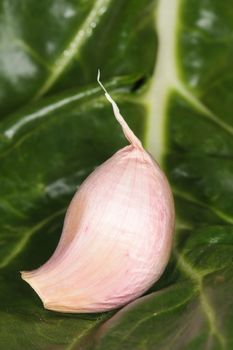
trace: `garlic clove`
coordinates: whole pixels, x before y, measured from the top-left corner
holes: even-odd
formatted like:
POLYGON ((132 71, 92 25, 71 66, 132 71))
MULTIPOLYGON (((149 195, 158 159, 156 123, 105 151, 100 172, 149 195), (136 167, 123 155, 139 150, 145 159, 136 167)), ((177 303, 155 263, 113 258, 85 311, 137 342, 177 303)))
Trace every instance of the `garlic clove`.
POLYGON ((144 150, 140 141, 134 134, 121 115, 117 106, 99 80, 99 73, 98 80, 105 92, 106 97, 112 105, 116 118, 122 126, 124 133, 130 144, 117 152, 109 159, 95 170, 82 184, 72 200, 67 212, 61 237, 58 245, 52 257, 41 267, 31 272, 22 272, 22 277, 37 293, 41 299, 45 308, 63 312, 101 312, 117 308, 128 303, 141 295, 159 279, 167 264, 171 250, 174 225, 174 207, 172 194, 167 179, 157 164, 148 153, 144 150))

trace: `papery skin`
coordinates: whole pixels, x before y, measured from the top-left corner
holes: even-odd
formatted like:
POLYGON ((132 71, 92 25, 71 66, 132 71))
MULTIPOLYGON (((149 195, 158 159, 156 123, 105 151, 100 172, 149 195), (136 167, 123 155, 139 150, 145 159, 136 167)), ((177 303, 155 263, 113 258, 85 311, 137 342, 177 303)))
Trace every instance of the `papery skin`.
POLYGON ((29 272, 22 272, 22 278, 29 283, 39 296, 47 309, 65 312, 101 312, 117 308, 128 303, 141 295, 159 279, 167 264, 171 250, 174 225, 174 204, 169 184, 164 174, 152 158, 143 148, 140 142, 129 128, 120 113, 115 103, 106 92, 106 96, 113 106, 114 114, 122 126, 125 134, 131 144, 115 153, 112 157, 96 169, 83 183, 72 200, 67 212, 60 241, 52 257, 42 266, 36 270, 29 272))

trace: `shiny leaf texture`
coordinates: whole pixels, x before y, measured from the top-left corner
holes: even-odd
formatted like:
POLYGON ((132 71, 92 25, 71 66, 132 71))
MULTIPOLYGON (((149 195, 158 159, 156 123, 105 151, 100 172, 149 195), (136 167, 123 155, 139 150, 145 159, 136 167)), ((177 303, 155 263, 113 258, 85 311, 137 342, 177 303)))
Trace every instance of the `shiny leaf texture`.
POLYGON ((232 263, 233 245, 233 121, 231 110, 233 103, 233 77, 231 73, 233 57, 233 4, 231 0, 220 1, 198 0, 141 0, 137 1, 83 0, 4 1, 0 5, 0 170, 0 348, 12 350, 82 349, 107 350, 201 349, 205 350, 232 349, 233 305, 232 295, 233 283, 232 263), (147 294, 120 310, 104 314, 61 314, 44 310, 38 297, 20 278, 19 271, 35 268, 47 260, 58 242, 66 209, 77 188, 90 172, 126 143, 123 135, 112 114, 111 108, 96 82, 97 68, 102 71, 102 79, 135 133, 143 140, 148 150, 157 158, 170 180, 175 198, 177 219, 173 253, 164 275, 147 294))

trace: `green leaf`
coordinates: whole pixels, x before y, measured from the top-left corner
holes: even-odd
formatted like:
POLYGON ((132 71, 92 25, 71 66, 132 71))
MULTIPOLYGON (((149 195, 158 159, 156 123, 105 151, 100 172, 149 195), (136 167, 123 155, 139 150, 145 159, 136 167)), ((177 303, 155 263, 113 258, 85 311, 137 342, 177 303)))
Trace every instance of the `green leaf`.
MULTIPOLYGON (((7 137, 3 138, 1 150, 1 198, 0 202, 1 214, 0 224, 1 224, 0 266, 3 271, 1 286, 1 293, 2 297, 0 303, 2 312, 0 317, 3 321, 0 333, 0 344, 3 348, 9 335, 9 323, 16 324, 12 337, 8 341, 8 349, 14 349, 18 343, 21 348, 43 349, 46 343, 51 344, 70 345, 89 330, 102 316, 91 316, 90 320, 83 316, 65 316, 45 311, 35 294, 29 287, 25 286, 19 276, 19 271, 37 267, 47 260, 56 246, 62 227, 62 223, 66 209, 77 187, 91 171, 126 143, 120 129, 113 117, 111 109, 99 88, 89 88, 75 93, 57 97, 55 101, 47 100, 41 104, 23 111, 5 119, 1 126, 2 135, 7 137), (8 314, 9 322, 5 322, 5 314, 8 314), (62 329, 57 331, 57 321, 62 329), (51 331, 55 336, 50 336, 51 331)), ((117 98, 124 112, 129 115, 128 122, 133 124, 134 131, 142 138, 144 107, 140 104, 127 101, 127 94, 125 90, 124 96, 117 98)), ((116 93, 113 88, 112 95, 116 93)))
POLYGON ((155 155, 154 144, 155 130, 159 130, 158 138, 164 142, 162 163, 172 186, 176 204, 177 226, 174 245, 173 256, 163 277, 150 291, 148 295, 137 300, 124 308, 97 329, 93 334, 92 343, 86 348, 99 350, 110 349, 212 349, 232 349, 233 301, 232 296, 233 280, 232 267, 233 245, 233 163, 232 159, 233 141, 233 122, 231 111, 233 96, 230 86, 233 80, 230 71, 233 54, 232 50, 233 14, 229 9, 230 0, 223 3, 215 1, 174 1, 172 5, 170 1, 161 0, 158 5, 157 14, 157 28, 160 45, 158 49, 157 60, 149 100, 156 115, 150 115, 149 123, 150 127, 148 144, 155 155), (161 137, 161 129, 165 133, 161 137))
POLYGON ((231 296, 233 282, 231 265, 233 250, 232 243, 233 227, 210 226, 201 229, 191 230, 185 233, 185 242, 182 248, 175 248, 178 261, 177 267, 182 273, 175 283, 139 299, 124 308, 102 326, 101 326, 96 335, 98 345, 94 349, 151 349, 155 348, 162 349, 218 349, 225 348, 229 349, 232 347, 231 332, 233 302, 231 296))
POLYGON ((142 76, 151 74, 153 70, 156 42, 153 24, 153 8, 154 2, 150 0, 136 2, 132 0, 125 2, 121 0, 114 3, 110 0, 64 0, 36 1, 27 0, 20 2, 7 0, 1 3, 0 8, 1 21, 0 30, 0 85, 1 95, 0 106, 2 114, 11 112, 23 104, 40 99, 44 94, 48 95, 95 82, 98 68, 102 71, 102 79, 107 80, 117 76, 126 75, 135 75, 142 76))
POLYGON ((63 0, 55 1, 29 1, 19 2, 4 1, 0 7, 1 19, 0 38, 1 62, 0 75, 1 95, 0 106, 2 121, 0 125, 0 156, 1 160, 0 191, 0 266, 1 270, 0 299, 0 348, 15 349, 44 349, 53 348, 74 349, 83 337, 104 318, 111 315, 64 315, 46 311, 33 291, 21 280, 19 271, 31 269, 39 266, 46 261, 55 248, 61 232, 65 211, 78 186, 90 172, 126 144, 122 131, 112 115, 112 111, 96 81, 97 69, 101 67, 102 77, 111 93, 115 97, 128 121, 139 137, 143 138, 146 113, 142 102, 137 101, 137 91, 140 85, 140 79, 150 75, 153 69, 156 41, 152 23, 153 13, 136 27, 141 13, 150 14, 153 3, 149 1, 132 6, 133 1, 129 1, 127 7, 122 0, 115 4, 107 0, 89 1, 63 0), (149 42, 150 52, 145 55, 141 49, 146 48, 149 42), (127 34, 134 25, 135 31, 128 36, 127 34), (42 95, 47 95, 46 99, 42 99, 42 95))
POLYGON ((231 71, 233 56, 233 13, 231 0, 222 2, 205 0, 154 0, 134 1, 86 0, 14 1, 6 0, 0 3, 0 86, 1 90, 0 109, 1 113, 0 134, 0 348, 12 350, 25 349, 43 350, 48 349, 134 350, 173 349, 232 349, 233 303, 232 299, 233 277, 232 268, 233 238, 233 122, 231 110, 233 103, 233 78, 231 71), (175 198, 177 222, 173 253, 164 275, 144 296, 118 311, 102 314, 62 314, 45 310, 35 292, 21 280, 19 270, 32 270, 44 263, 55 249, 61 232, 66 209, 77 188, 92 170, 127 143, 110 107, 96 81, 98 67, 106 86, 134 131, 161 164, 169 178, 175 198))

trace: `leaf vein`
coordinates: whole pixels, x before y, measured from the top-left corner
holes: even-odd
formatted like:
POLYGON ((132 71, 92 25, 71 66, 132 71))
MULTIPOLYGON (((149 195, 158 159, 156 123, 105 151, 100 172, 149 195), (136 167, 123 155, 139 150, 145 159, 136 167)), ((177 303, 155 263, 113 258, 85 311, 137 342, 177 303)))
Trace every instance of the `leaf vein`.
POLYGON ((195 204, 204 208, 208 209, 219 218, 223 220, 225 222, 229 224, 233 224, 233 217, 230 216, 224 213, 218 209, 203 202, 197 199, 186 193, 185 193, 173 188, 173 192, 175 196, 179 197, 193 204, 195 204))
POLYGON ((1 261, 0 265, 0 269, 7 267, 22 251, 33 235, 42 228, 55 218, 65 212, 65 211, 64 207, 63 209, 57 211, 34 226, 26 231, 21 239, 11 252, 12 253, 8 254, 6 258, 1 261))
POLYGON ((199 297, 202 308, 208 322, 210 331, 210 335, 215 335, 218 339, 221 345, 222 349, 225 349, 225 339, 221 332, 218 328, 217 323, 216 313, 208 299, 203 288, 203 275, 201 274, 196 270, 192 267, 185 257, 178 252, 176 250, 176 255, 178 259, 178 264, 181 270, 192 280, 197 284, 198 289, 199 293, 199 297))
POLYGON ((67 46, 63 50, 59 57, 57 58, 49 76, 48 77, 34 97, 34 101, 38 99, 47 93, 49 89, 53 86, 66 69, 74 59, 79 50, 83 45, 88 38, 92 35, 94 29, 99 23, 103 15, 106 11, 111 0, 96 0, 92 9, 87 17, 77 31, 67 46))

